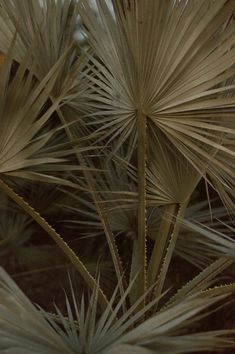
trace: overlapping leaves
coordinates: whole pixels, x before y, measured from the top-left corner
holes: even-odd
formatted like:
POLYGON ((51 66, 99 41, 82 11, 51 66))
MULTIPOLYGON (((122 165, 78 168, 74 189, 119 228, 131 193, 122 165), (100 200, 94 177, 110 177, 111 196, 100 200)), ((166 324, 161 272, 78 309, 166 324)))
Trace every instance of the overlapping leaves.
POLYGON ((146 312, 154 306, 155 301, 136 313, 135 312, 139 302, 135 304, 124 314, 119 317, 119 311, 130 289, 131 285, 118 303, 114 304, 118 288, 115 291, 106 309, 97 322, 97 303, 98 291, 94 289, 87 310, 83 299, 80 306, 78 305, 73 291, 72 290, 73 306, 72 306, 66 298, 68 317, 64 317, 57 307, 57 320, 42 310, 37 310, 5 272, 1 268, 0 273, 0 298, 1 302, 0 309, 0 329, 1 339, 0 348, 3 353, 29 353, 33 351, 38 354, 45 353, 52 354, 56 353, 81 354, 113 354, 122 349, 128 354, 139 353, 162 353, 175 354, 176 350, 181 352, 202 351, 212 348, 229 347, 233 345, 232 337, 235 333, 228 331, 215 331, 186 335, 179 334, 183 329, 200 317, 200 312, 211 306, 230 294, 231 289, 223 289, 220 294, 209 293, 206 297, 199 294, 183 299, 178 303, 169 307, 154 315, 142 323, 138 324, 146 312), (73 314, 74 307, 75 317, 73 314))

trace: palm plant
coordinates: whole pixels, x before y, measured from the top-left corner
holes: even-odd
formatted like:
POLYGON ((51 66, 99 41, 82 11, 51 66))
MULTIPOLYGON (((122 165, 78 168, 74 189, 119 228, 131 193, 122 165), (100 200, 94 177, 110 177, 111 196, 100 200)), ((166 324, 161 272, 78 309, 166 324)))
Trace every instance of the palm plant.
MULTIPOLYGON (((158 1, 127 2, 113 1, 115 16, 114 18, 104 1, 97 1, 100 19, 95 17, 88 2, 81 2, 80 9, 81 15, 87 28, 87 37, 95 54, 89 59, 92 63, 88 79, 90 80, 89 91, 93 90, 95 102, 90 104, 90 114, 86 114, 89 122, 99 127, 98 131, 103 131, 107 144, 116 139, 117 148, 126 143, 130 145, 127 157, 131 163, 134 159, 137 164, 138 196, 138 242, 135 256, 138 266, 142 265, 138 282, 137 297, 146 290, 146 216, 148 188, 151 192, 149 199, 160 193, 161 200, 157 199, 154 204, 166 204, 166 212, 170 211, 177 219, 183 216, 186 205, 198 181, 203 178, 218 191, 227 206, 232 206, 232 201, 229 195, 233 189, 233 171, 231 161, 235 152, 227 147, 227 138, 225 133, 233 130, 230 117, 233 111, 233 98, 226 93, 233 93, 234 87, 226 82, 233 75, 233 45, 230 41, 231 25, 226 25, 226 21, 233 8, 233 3, 224 1, 212 7, 210 2, 179 2, 167 1, 164 6, 158 1), (197 21, 199 14, 202 21, 197 21), (149 174, 150 184, 146 178, 149 174), (154 184, 153 174, 157 180, 154 184), (185 189, 186 182, 189 188, 185 189)), ((162 238, 162 248, 169 250, 162 253, 158 268, 156 268, 157 249, 161 248, 156 246, 150 263, 149 278, 150 284, 156 281, 160 269, 166 273, 173 249, 167 246, 171 236, 172 244, 176 241, 178 230, 177 225, 171 235, 172 222, 168 220, 162 226, 165 234, 162 238)))
POLYGON ((0 348, 3 352, 68 353, 104 354, 127 353, 170 353, 206 351, 235 346, 234 332, 230 330, 195 332, 193 324, 203 319, 206 314, 220 308, 234 291, 234 284, 225 284, 223 276, 234 262, 235 250, 233 221, 235 177, 234 122, 234 86, 235 33, 233 17, 235 5, 233 0, 214 1, 210 0, 129 0, 95 1, 96 11, 90 1, 81 0, 77 1, 0 0, 0 50, 6 55, 1 70, 0 83, 3 94, 0 100, 0 189, 31 217, 56 243, 72 263, 92 292, 89 305, 82 297, 80 308, 72 290, 72 305, 67 298, 67 318, 57 309, 57 316, 36 309, 2 269, 0 275, 0 332, 6 339, 0 348), (118 287, 104 293, 100 279, 88 270, 94 258, 100 262, 101 279, 106 263, 115 271, 118 287), (171 274, 181 257, 197 274, 191 279, 185 274, 181 274, 180 286, 171 274), (81 29, 86 45, 76 42, 76 28, 79 18, 81 29), (47 184, 43 192, 32 196, 27 190, 39 187, 39 181, 47 184), (75 252, 72 246, 75 237, 85 245, 75 252), (64 232, 63 237, 55 230, 54 226, 64 232), (89 246, 92 252, 80 252, 89 246), (202 197, 200 185, 206 186, 202 197), (19 321, 22 316, 26 319, 24 325, 19 321), (37 197, 45 200, 37 204, 37 197))
MULTIPOLYGON (((224 294, 209 292, 205 299, 203 293, 190 296, 176 304, 170 306, 163 310, 157 315, 151 317, 142 324, 138 324, 139 319, 154 306, 155 301, 151 302, 142 310, 135 312, 140 302, 133 304, 127 312, 117 319, 116 317, 125 299, 124 297, 115 305, 115 299, 118 288, 114 292, 107 307, 98 320, 96 320, 97 308, 98 289, 94 288, 87 310, 83 298, 79 307, 72 290, 73 304, 76 318, 74 316, 71 304, 67 301, 68 317, 64 317, 57 308, 57 315, 53 316, 42 310, 36 309, 5 272, 1 269, 0 275, 1 295, 4 299, 0 308, 3 324, 0 328, 1 337, 5 339, 1 341, 0 348, 3 353, 15 353, 14 346, 21 353, 30 353, 33 349, 34 353, 44 353, 48 354, 59 353, 79 354, 86 353, 102 353, 106 354, 117 353, 121 350, 126 353, 170 353, 200 351, 205 350, 216 344, 217 348, 233 346, 232 342, 224 336, 226 331, 199 333, 195 335, 178 335, 179 331, 186 325, 205 315, 196 316, 204 309, 222 300, 232 289, 228 288, 224 294), (126 329, 136 326, 130 330, 126 333, 126 329), (58 321, 64 328, 59 327, 58 321), (4 351, 10 347, 11 351, 4 351), (25 321, 20 321, 23 316, 25 321)), ((131 283, 124 296, 128 296, 132 284, 131 283)))

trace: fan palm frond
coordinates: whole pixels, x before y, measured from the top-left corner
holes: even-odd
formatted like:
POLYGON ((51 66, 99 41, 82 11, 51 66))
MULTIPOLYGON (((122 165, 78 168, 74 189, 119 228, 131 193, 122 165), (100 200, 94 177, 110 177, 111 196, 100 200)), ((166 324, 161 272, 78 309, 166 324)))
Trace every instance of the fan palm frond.
POLYGON ((0 273, 0 299, 1 297, 0 306, 1 317, 0 326, 1 339, 0 348, 2 353, 14 353, 18 352, 20 354, 33 352, 38 354, 45 353, 51 354, 62 353, 75 354, 63 341, 60 337, 50 326, 42 315, 32 304, 21 291, 6 273, 1 268, 0 273))
POLYGON ((86 311, 84 297, 79 307, 72 289, 72 306, 67 298, 66 299, 68 317, 64 316, 58 308, 56 318, 42 310, 36 309, 5 272, 1 269, 0 273, 1 281, 0 295, 1 301, 0 312, 1 316, 0 327, 0 333, 4 339, 0 344, 2 352, 14 353, 14 349, 20 353, 27 353, 33 349, 35 353, 46 353, 51 354, 55 353, 88 354, 106 354, 117 353, 120 348, 125 349, 125 353, 149 353, 164 353, 173 354, 177 351, 184 352, 199 351, 229 347, 234 347, 234 331, 215 331, 186 335, 182 333, 185 325, 192 323, 206 314, 199 314, 204 310, 231 294, 232 288, 222 288, 219 293, 211 291, 184 298, 178 303, 160 311, 145 321, 141 321, 145 313, 152 309, 156 301, 152 302, 142 310, 135 312, 141 299, 124 314, 119 317, 119 312, 125 297, 129 295, 130 288, 133 284, 129 286, 125 294, 115 306, 114 304, 118 289, 117 287, 106 309, 97 320, 98 312, 97 303, 98 291, 96 287, 93 291, 86 311))
POLYGON ((33 45, 32 60, 35 66, 29 68, 40 82, 47 75, 59 59, 67 52, 68 54, 61 63, 54 85, 50 93, 50 97, 53 102, 60 97, 64 104, 62 108, 57 106, 57 112, 63 124, 76 119, 79 123, 79 129, 75 126, 67 128, 67 132, 70 138, 70 134, 82 136, 90 130, 82 126, 79 103, 79 96, 83 93, 84 89, 81 79, 81 71, 85 70, 87 59, 80 51, 76 44, 74 36, 77 25, 78 15, 78 3, 73 0, 60 1, 52 0, 40 2, 36 0, 27 0, 23 3, 18 1, 8 2, 2 0, 0 10, 0 20, 2 24, 2 31, 0 39, 0 47, 5 54, 8 49, 15 31, 17 32, 16 49, 14 53, 14 59, 20 64, 33 45), (81 127, 83 127, 83 134, 81 134, 81 127), (76 102, 72 99, 76 96, 76 102))
MULTIPOLYGON (((85 117, 88 125, 93 125, 99 132, 103 132, 103 138, 107 145, 115 141, 118 150, 125 144, 130 146, 126 158, 136 161, 137 167, 138 197, 138 243, 135 256, 137 263, 141 265, 141 272, 137 291, 140 295, 146 286, 146 254, 147 176, 150 180, 148 194, 164 204, 171 205, 172 200, 179 200, 175 205, 175 215, 182 216, 191 193, 201 178, 205 178, 216 190, 226 205, 233 209, 232 192, 234 185, 234 150, 228 147, 228 136, 234 136, 234 130, 230 119, 234 110, 234 85, 227 81, 234 76, 234 26, 226 21, 235 8, 233 2, 225 0, 215 5, 212 1, 166 1, 163 7, 161 1, 113 1, 114 15, 105 1, 97 0, 98 16, 94 16, 94 12, 88 1, 80 1, 79 10, 83 21, 88 42, 94 53, 88 56, 90 61, 89 70, 85 76, 87 83, 86 106, 89 102, 89 108, 85 117), (189 178, 187 190, 185 187, 186 170, 189 178), (177 178, 172 181, 173 172, 177 172, 177 178), (151 156, 156 158, 151 167, 151 156), (150 156, 149 145, 153 151, 150 156)), ((170 249, 165 262, 165 270, 172 256, 170 249)), ((169 238, 167 235, 161 247, 165 248, 169 238)), ((173 238, 175 243, 178 232, 176 227, 173 238)), ((150 276, 155 280, 155 275, 150 276)))
MULTIPOLYGON (((233 98, 226 94, 234 92, 234 85, 228 85, 226 79, 234 76, 233 61, 233 25, 223 26, 235 5, 231 2, 222 1, 213 7, 211 2, 200 1, 196 3, 185 1, 175 2, 169 1, 162 7, 159 1, 147 1, 122 4, 114 0, 115 18, 111 13, 105 2, 97 1, 99 17, 95 17, 89 3, 81 1, 80 12, 87 29, 87 35, 95 54, 101 62, 92 57, 89 59, 95 63, 90 69, 90 90, 93 90, 94 103, 91 107, 89 119, 106 131, 112 139, 116 137, 122 141, 132 134, 137 134, 137 111, 141 111, 149 120, 156 133, 161 132, 160 141, 169 141, 202 176, 206 171, 214 177, 226 172, 220 161, 219 152, 227 153, 228 165, 233 155, 233 151, 223 147, 227 140, 227 133, 234 134, 229 117, 233 114, 233 98), (102 112, 107 118, 101 120, 102 112), (197 21, 199 13, 201 21, 197 21)), ((152 133, 148 130, 148 140, 151 140, 152 133)), ((227 173, 232 170, 226 167, 227 173)))
POLYGON ((182 236, 179 238, 178 253, 180 249, 185 250, 187 255, 191 254, 188 258, 192 261, 196 258, 200 259, 204 254, 205 259, 209 260, 220 256, 224 256, 235 260, 235 239, 234 241, 235 230, 230 226, 221 222, 218 224, 224 229, 220 230, 217 226, 210 226, 204 225, 196 221, 183 220, 182 236), (189 238, 189 248, 187 248, 187 243, 189 238))
MULTIPOLYGON (((206 327, 205 333, 197 329, 206 315, 222 307, 234 295, 235 283, 217 286, 235 260, 235 244, 233 219, 229 213, 234 214, 235 164, 234 128, 235 92, 235 26, 230 14, 235 13, 235 0, 196 0, 110 0, 64 0, 0 0, 0 51, 5 52, 0 67, 0 189, 33 218, 64 252, 92 292, 88 300, 82 295, 77 299, 72 288, 72 303, 66 296, 67 318, 57 306, 55 315, 34 307, 7 274, 0 267, 0 345, 0 353, 70 354, 161 353, 172 354, 207 351, 235 347, 235 331, 214 331, 206 327), (179 281, 176 262, 180 257, 197 267, 189 268, 200 272, 184 285, 184 274, 179 281), (75 34, 79 18, 82 24, 82 29, 87 46, 77 46, 75 34), (204 183, 208 201, 201 201, 201 183, 204 183), (97 261, 101 262, 101 276, 96 279, 97 261), (48 182, 48 187, 40 189, 40 182, 48 182), (66 230, 66 240, 59 234, 66 230), (219 201, 213 200, 215 193, 219 201), (17 187, 11 188, 12 181, 17 187)), ((55 268, 67 266, 66 259, 57 256, 50 245, 22 247, 36 228, 32 229, 29 219, 15 208, 6 208, 4 199, 0 221, 0 255, 15 247, 28 264, 35 258, 33 273, 39 271, 40 265, 36 260, 44 251, 46 266, 53 262, 55 268)))
MULTIPOLYGON (((26 0, 23 4, 17 1, 6 2, 1 0, 0 17, 2 25, 2 30, 0 40, 0 47, 2 52, 6 53, 9 49, 13 34, 16 30, 18 34, 16 45, 17 49, 14 54, 14 59, 20 63, 24 58, 32 44, 36 42, 33 56, 35 61, 34 74, 38 79, 42 79, 50 70, 64 53, 74 42, 73 36, 75 31, 78 14, 77 9, 77 3, 72 0, 58 2, 54 0, 40 2, 36 0, 30 1, 26 0), (51 21, 53 15, 54 21, 51 21)), ((63 62, 59 76, 61 81, 66 78, 64 76, 67 70, 69 74, 74 57, 70 57, 63 62)))
MULTIPOLYGON (((209 208, 208 201, 193 202, 186 210, 184 219, 182 221, 181 227, 175 250, 175 254, 183 258, 190 263, 202 269, 219 256, 226 256, 233 259, 233 243, 234 237, 233 220, 229 220, 227 209, 223 206, 214 206, 219 201, 216 199, 211 201, 213 205, 213 208, 209 208), (227 246, 225 246, 224 241, 226 238, 228 242, 227 246)), ((159 228, 159 224, 161 219, 161 215, 159 212, 155 220, 155 230, 159 228)), ((154 234, 152 231, 149 236, 155 240, 158 237, 156 230, 154 234)))
POLYGON ((38 179, 56 183, 63 183, 63 178, 49 176, 52 171, 65 171, 74 170, 73 166, 65 163, 67 157, 72 154, 71 148, 68 148, 69 144, 59 143, 51 143, 53 137, 62 128, 58 127, 47 129, 46 126, 52 120, 52 114, 59 105, 59 100, 43 113, 42 110, 48 98, 55 81, 60 64, 59 61, 46 77, 39 83, 35 82, 34 78, 27 68, 29 53, 25 59, 20 65, 14 77, 10 79, 12 62, 12 53, 14 50, 14 41, 12 47, 4 64, 1 68, 1 77, 0 82, 3 94, 1 97, 0 107, 1 115, 0 122, 1 126, 0 165, 0 175, 5 176, 23 177, 36 180, 38 179))

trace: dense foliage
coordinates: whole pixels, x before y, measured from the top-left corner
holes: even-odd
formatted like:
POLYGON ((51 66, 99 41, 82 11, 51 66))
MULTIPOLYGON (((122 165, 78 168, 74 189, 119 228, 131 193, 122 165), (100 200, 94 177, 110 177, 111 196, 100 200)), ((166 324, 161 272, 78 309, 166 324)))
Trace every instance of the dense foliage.
POLYGON ((4 354, 132 354, 222 352, 233 353, 235 345, 233 298, 235 289, 233 264, 235 259, 234 220, 235 156, 235 101, 234 97, 235 51, 234 0, 97 0, 93 2, 86 0, 0 0, 0 97, 0 269, 0 352, 4 354), (62 300, 54 307, 57 292, 62 292, 62 300), (42 274, 53 274, 45 282, 42 274), (28 294, 21 291, 14 279, 28 294))

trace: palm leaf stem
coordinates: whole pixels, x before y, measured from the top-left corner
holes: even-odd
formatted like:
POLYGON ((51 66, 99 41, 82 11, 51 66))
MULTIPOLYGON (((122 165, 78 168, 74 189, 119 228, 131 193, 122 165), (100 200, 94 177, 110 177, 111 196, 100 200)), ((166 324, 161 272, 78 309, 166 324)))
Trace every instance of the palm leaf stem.
POLYGON ((197 292, 202 292, 211 285, 214 280, 215 280, 217 275, 220 274, 226 269, 234 263, 234 260, 229 258, 223 257, 221 257, 212 263, 204 269, 196 276, 190 281, 177 291, 175 295, 170 299, 166 305, 166 306, 174 304, 178 302, 183 298, 194 294, 197 292))
MULTIPOLYGON (((139 273, 137 280, 136 289, 137 298, 141 297, 142 295, 146 293, 146 288, 147 284, 146 279, 146 235, 147 231, 146 214, 146 169, 147 151, 146 147, 147 143, 147 118, 139 109, 137 119, 138 143, 137 153, 138 171, 138 231, 137 244, 135 248, 137 254, 133 253, 133 257, 135 257, 137 261, 135 263, 138 268, 135 271, 134 277, 139 271, 139 273)), ((142 305, 144 306, 145 302, 144 299, 142 305)))
POLYGON ((157 279, 162 266, 163 260, 165 256, 167 246, 169 242, 170 235, 172 231, 173 223, 173 219, 177 212, 178 206, 177 204, 171 204, 165 206, 163 214, 162 219, 155 241, 154 246, 148 267, 148 271, 147 276, 149 286, 153 285, 157 279))
MULTIPOLYGON (((187 206, 187 202, 181 204, 176 204, 174 213, 171 222, 168 227, 168 230, 166 227, 166 233, 162 234, 163 242, 165 241, 164 251, 161 256, 161 260, 160 265, 156 274, 157 278, 157 283, 153 293, 154 298, 158 298, 162 292, 166 277, 168 270, 173 254, 178 236, 182 218, 183 218, 187 206)), ((157 303, 156 306, 157 308, 157 303)))
MULTIPOLYGON (((48 223, 45 219, 41 217, 41 215, 37 212, 20 196, 2 180, 0 178, 0 189, 13 200, 28 214, 35 220, 54 241, 68 258, 82 277, 89 287, 93 290, 97 285, 96 281, 89 272, 85 266, 79 258, 75 253, 57 232, 48 223)), ((108 301, 99 286, 99 302, 101 307, 105 310, 108 304, 108 301)))

